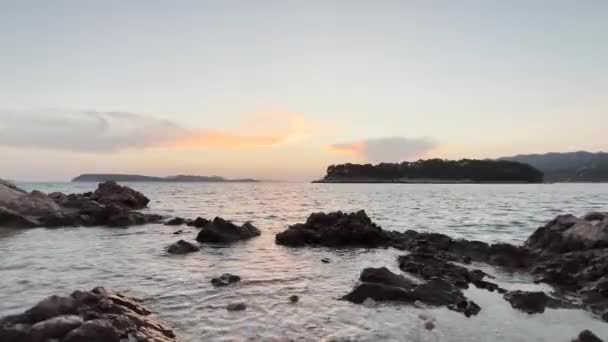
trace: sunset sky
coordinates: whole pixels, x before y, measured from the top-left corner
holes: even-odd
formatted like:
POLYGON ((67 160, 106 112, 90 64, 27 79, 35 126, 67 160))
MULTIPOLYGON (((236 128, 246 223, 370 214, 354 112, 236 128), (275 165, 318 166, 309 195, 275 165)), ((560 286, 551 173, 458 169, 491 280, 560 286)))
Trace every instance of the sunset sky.
POLYGON ((18 180, 67 180, 84 172, 159 175, 189 174, 295 180, 321 178, 328 163, 398 161, 431 157, 454 158, 490 158, 523 153, 608 149, 608 1, 528 1, 158 1, 0 1, 0 177, 18 180))

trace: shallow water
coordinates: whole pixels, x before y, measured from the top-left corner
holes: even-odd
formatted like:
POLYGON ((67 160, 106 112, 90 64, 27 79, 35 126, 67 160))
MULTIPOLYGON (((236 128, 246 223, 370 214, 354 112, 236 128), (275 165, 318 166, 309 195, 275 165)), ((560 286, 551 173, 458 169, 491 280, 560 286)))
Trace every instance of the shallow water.
MULTIPOLYGON (((391 249, 366 249, 288 248, 274 245, 274 235, 291 224, 303 221, 311 212, 365 209, 373 220, 386 229, 432 231, 472 239, 521 243, 542 223, 561 213, 583 214, 595 210, 608 211, 608 184, 471 185, 387 184, 308 184, 300 183, 212 184, 133 183, 129 185, 151 197, 150 212, 193 218, 221 216, 238 222, 251 221, 262 230, 262 237, 229 246, 206 244, 200 252, 182 256, 169 256, 162 249, 180 238, 195 240, 196 229, 152 225, 122 229, 98 228, 78 228, 15 230, 0 230, 0 315, 18 313, 50 294, 102 286, 129 290, 145 299, 147 305, 173 326, 183 341, 379 341, 568 341, 586 328, 608 339, 608 324, 581 310, 548 309, 544 314, 531 316, 512 309, 498 294, 472 288, 465 293, 483 308, 479 315, 469 318, 446 309, 390 304, 355 305, 336 299, 351 291, 362 268, 386 266, 397 272, 396 257, 404 252, 391 249), (233 287, 214 289, 209 279, 226 272, 240 275, 244 281, 233 287), (225 311, 227 303, 247 302, 248 310, 240 312, 225 311), (437 324, 433 331, 425 331, 420 315, 431 317, 437 324), (290 305, 288 297, 295 294, 301 298, 299 303, 290 305), (178 236, 171 234, 178 229, 185 229, 185 233, 178 236), (321 258, 331 258, 331 264, 320 263, 321 258)), ((533 284, 525 274, 510 274, 482 265, 478 265, 496 277, 501 286, 510 289, 551 289, 533 284)), ((95 183, 20 184, 29 190, 80 192, 93 190, 95 183)))

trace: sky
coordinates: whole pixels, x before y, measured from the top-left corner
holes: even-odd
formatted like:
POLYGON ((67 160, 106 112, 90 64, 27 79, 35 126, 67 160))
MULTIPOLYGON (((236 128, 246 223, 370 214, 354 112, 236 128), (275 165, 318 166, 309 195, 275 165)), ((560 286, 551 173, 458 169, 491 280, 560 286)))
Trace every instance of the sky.
POLYGON ((132 173, 161 176, 179 174, 212 175, 283 180, 309 180, 322 177, 328 164, 392 162, 425 158, 489 158, 526 153, 608 150, 608 1, 515 0, 409 1, 160 1, 0 0, 0 178, 29 181, 66 181, 81 173, 132 173))

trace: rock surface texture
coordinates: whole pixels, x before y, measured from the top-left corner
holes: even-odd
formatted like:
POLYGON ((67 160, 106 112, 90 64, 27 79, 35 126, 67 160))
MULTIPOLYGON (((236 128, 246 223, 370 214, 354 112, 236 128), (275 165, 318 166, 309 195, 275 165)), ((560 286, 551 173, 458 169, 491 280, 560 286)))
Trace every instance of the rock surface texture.
POLYGON ((240 226, 238 226, 229 221, 223 219, 217 216, 213 221, 207 222, 202 228, 195 239, 200 242, 219 243, 229 243, 252 238, 261 235, 260 231, 250 223, 248 222, 240 226))
POLYGON ((119 185, 113 182, 100 183, 95 192, 82 194, 65 194, 57 192, 47 195, 39 191, 25 192, 21 190, 16 190, 0 182, 0 227, 19 228, 75 226, 100 226, 123 227, 159 222, 163 218, 158 215, 142 213, 133 210, 144 208, 149 201, 144 195, 128 187, 119 185))
POLYGON ((0 318, 0 341, 7 342, 43 342, 47 341, 70 342, 120 342, 124 341, 151 342, 172 342, 177 341, 175 334, 165 323, 153 317, 148 309, 144 307, 139 299, 117 292, 100 288, 96 288, 91 291, 75 291, 69 296, 50 296, 22 314, 0 318))

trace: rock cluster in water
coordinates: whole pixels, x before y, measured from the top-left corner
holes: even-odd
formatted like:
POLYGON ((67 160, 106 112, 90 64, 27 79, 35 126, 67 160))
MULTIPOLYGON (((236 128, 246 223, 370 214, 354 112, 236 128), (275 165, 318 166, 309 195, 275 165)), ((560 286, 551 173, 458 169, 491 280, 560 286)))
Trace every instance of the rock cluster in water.
MULTIPOLYGON (((483 242, 452 238, 440 233, 422 233, 410 230, 405 232, 387 231, 373 223, 364 211, 349 214, 341 212, 311 214, 305 223, 296 224, 276 235, 276 244, 296 247, 307 246, 351 247, 391 247, 412 252, 397 259, 400 269, 422 279, 439 284, 448 284, 456 288, 467 288, 469 284, 503 294, 513 307, 529 313, 541 313, 547 307, 570 307, 574 305, 543 293, 516 291, 508 293, 483 277, 487 275, 479 270, 471 270, 453 263, 481 262, 508 269, 530 272, 538 277, 538 281, 548 283, 558 288, 577 293, 585 306, 604 320, 608 322, 608 213, 591 213, 581 218, 570 215, 561 215, 535 231, 522 247, 504 243, 490 244, 483 242)), ((385 281, 366 281, 362 275, 362 284, 346 297, 357 300, 365 296, 379 300, 389 300, 412 301, 411 286, 388 286, 385 281)), ((455 300, 461 300, 457 291, 446 291, 453 295, 455 300)))
POLYGON ((151 342, 176 342, 176 337, 173 331, 163 322, 152 317, 150 311, 141 304, 141 300, 121 293, 102 288, 96 288, 91 291, 75 291, 69 296, 50 296, 22 314, 0 318, 0 342, 43 342, 47 341, 70 342, 120 342, 124 341, 151 342))
POLYGON ((260 230, 248 222, 240 226, 238 226, 231 222, 218 217, 217 217, 212 221, 208 222, 202 226, 200 231, 195 239, 200 242, 219 243, 227 243, 245 240, 261 235, 260 230))
POLYGON ((57 192, 47 195, 39 191, 26 192, 13 189, 0 182, 0 227, 23 228, 73 226, 103 226, 122 227, 162 221, 162 216, 134 211, 145 208, 149 201, 146 196, 128 187, 119 185, 114 182, 109 181, 99 184, 97 189, 93 192, 81 194, 65 194, 57 192))

